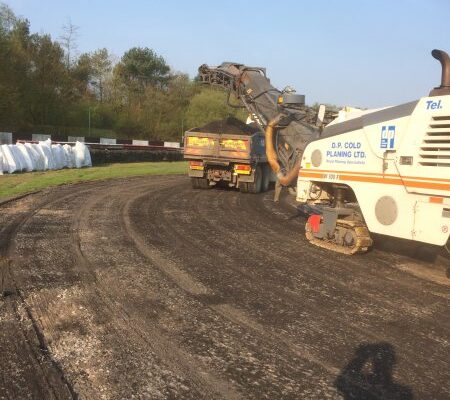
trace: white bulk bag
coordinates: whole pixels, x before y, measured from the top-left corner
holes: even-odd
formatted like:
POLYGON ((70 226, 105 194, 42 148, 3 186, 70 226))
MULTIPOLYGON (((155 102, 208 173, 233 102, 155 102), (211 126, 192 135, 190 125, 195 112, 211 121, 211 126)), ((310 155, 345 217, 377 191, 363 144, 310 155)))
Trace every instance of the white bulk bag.
POLYGON ((92 165, 92 163, 90 154, 89 150, 85 144, 77 141, 73 149, 75 156, 75 164, 76 168, 87 167, 93 166, 92 165))
POLYGON ((0 154, 2 158, 2 172, 9 172, 8 168, 8 164, 6 158, 7 157, 3 155, 2 145, 0 145, 0 154))
POLYGON ((38 144, 32 143, 34 144, 28 144, 26 145, 30 145, 37 154, 38 154, 39 158, 39 164, 38 164, 36 169, 40 171, 42 170, 43 171, 48 169, 48 167, 46 165, 46 157, 44 152, 39 144, 38 144))
POLYGON ((5 145, 1 145, 3 156, 4 171, 9 173, 13 173, 17 170, 17 166, 12 153, 8 145, 4 144, 5 145))
POLYGON ((76 168, 80 168, 83 166, 84 162, 84 150, 83 145, 82 143, 77 141, 74 146, 73 149, 75 157, 75 164, 76 168))
POLYGON ((63 168, 68 168, 68 163, 66 158, 65 151, 62 145, 58 144, 58 149, 59 157, 60 157, 63 168))
POLYGON ((8 146, 14 159, 16 165, 16 169, 17 171, 21 171, 26 169, 25 161, 23 158, 22 154, 18 149, 16 145, 9 144, 8 146))
POLYGON ((87 167, 92 167, 92 162, 90 153, 89 148, 85 145, 83 143, 84 147, 84 154, 85 152, 84 159, 85 161, 84 166, 87 167))
POLYGON ((17 142, 16 147, 21 154, 25 165, 23 165, 24 169, 29 172, 34 170, 34 164, 28 152, 26 147, 22 144, 17 142))
POLYGON ((52 140, 48 139, 45 141, 39 141, 39 145, 42 150, 44 154, 45 160, 45 165, 46 169, 54 170, 56 167, 51 148, 51 141, 52 140))
POLYGON ((0 175, 3 175, 3 154, 1 150, 1 147, 0 149, 0 175))
POLYGON ((28 153, 33 165, 33 170, 38 171, 43 171, 45 166, 45 163, 43 153, 42 154, 32 146, 34 145, 30 143, 25 143, 24 146, 28 153))
POLYGON ((0 168, 1 174, 3 174, 3 172, 8 172, 7 165, 6 166, 6 161, 4 161, 3 150, 2 152, 2 147, 0 144, 0 157, 2 162, 0 168))
POLYGON ((75 166, 75 155, 72 146, 69 145, 69 144, 65 144, 62 146, 64 151, 66 162, 68 168, 74 168, 75 166))
POLYGON ((65 155, 61 145, 59 144, 52 144, 51 146, 53 158, 54 158, 55 164, 56 169, 62 169, 68 165, 65 165, 65 155))

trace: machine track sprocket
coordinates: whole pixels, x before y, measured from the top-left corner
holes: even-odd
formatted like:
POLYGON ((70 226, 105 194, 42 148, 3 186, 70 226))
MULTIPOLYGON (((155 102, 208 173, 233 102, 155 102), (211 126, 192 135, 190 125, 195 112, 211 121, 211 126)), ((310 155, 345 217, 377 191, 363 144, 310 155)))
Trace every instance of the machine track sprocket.
POLYGON ((306 224, 305 229, 305 235, 309 242, 320 247, 347 255, 351 255, 365 252, 372 246, 373 242, 370 236, 370 233, 366 226, 363 222, 338 219, 336 223, 337 228, 339 227, 348 229, 351 233, 353 237, 353 243, 350 245, 345 245, 339 244, 330 239, 329 240, 317 238, 313 235, 313 231, 308 221, 306 224))

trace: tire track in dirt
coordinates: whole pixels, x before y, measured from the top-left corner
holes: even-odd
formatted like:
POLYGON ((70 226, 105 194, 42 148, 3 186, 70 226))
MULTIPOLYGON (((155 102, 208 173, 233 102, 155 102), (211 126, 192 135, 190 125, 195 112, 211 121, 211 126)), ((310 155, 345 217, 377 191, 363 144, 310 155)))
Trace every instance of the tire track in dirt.
MULTIPOLYGON (((119 307, 117 302, 112 301, 110 296, 105 295, 105 289, 98 281, 83 253, 82 253, 78 235, 79 231, 84 229, 82 221, 84 214, 89 211, 91 205, 102 201, 105 197, 113 195, 118 193, 110 193, 106 189, 106 194, 98 193, 93 193, 80 197, 73 202, 68 206, 79 210, 70 218, 76 222, 70 230, 70 242, 75 258, 74 263, 82 278, 77 284, 84 292, 85 295, 89 295, 92 302, 93 307, 102 310, 102 319, 110 319, 109 326, 114 332, 117 348, 119 348, 121 343, 127 343, 131 338, 134 346, 138 346, 142 339, 139 335, 142 335, 142 330, 139 332, 135 332, 135 327, 126 314, 125 310, 119 307), (119 315, 115 314, 119 311, 119 315)), ((52 339, 52 331, 57 330, 60 321, 56 318, 54 320, 45 316, 47 305, 50 305, 54 299, 53 293, 48 293, 43 291, 29 300, 31 305, 39 317, 40 325, 44 327, 45 333, 52 339)), ((96 398, 101 395, 92 387, 86 385, 82 391, 83 397, 90 398, 96 398)), ((198 392, 193 391, 189 397, 196 398, 202 397, 209 398, 208 393, 215 393, 217 398, 217 391, 209 392, 204 385, 199 385, 203 391, 203 395, 198 392)), ((148 188, 148 183, 132 186, 132 190, 137 190, 140 188, 148 188)), ((144 347, 148 347, 149 342, 150 342, 148 333, 146 336, 146 342, 144 347)), ((163 363, 156 361, 155 367, 163 363)), ((65 196, 61 201, 66 202, 65 196)), ((193 382, 197 381, 191 376, 193 382)), ((123 395, 128 396, 129 392, 123 395)), ((188 398, 184 394, 183 398, 188 398)), ((232 390, 229 391, 231 396, 232 390)))
MULTIPOLYGON (((133 342, 142 341, 156 353, 161 363, 166 364, 173 370, 189 378, 190 383, 197 389, 197 393, 189 394, 195 398, 212 398, 225 397, 231 399, 240 399, 241 397, 230 384, 211 374, 211 371, 204 370, 195 360, 182 350, 171 343, 153 327, 142 324, 140 320, 132 317, 130 311, 127 306, 113 299, 108 293, 109 289, 105 287, 97 278, 88 259, 81 249, 79 232, 89 229, 88 217, 93 208, 98 204, 103 202, 110 194, 106 193, 89 199, 79 211, 74 220, 72 241, 77 258, 79 266, 91 274, 95 282, 96 294, 100 300, 109 310, 114 317, 117 332, 123 339, 133 337, 133 342), (120 311, 122 315, 113 315, 120 311), (132 331, 128 328, 133 325, 132 331)), ((148 184, 144 185, 147 195, 155 191, 159 191, 173 184, 164 182, 148 190, 148 184)), ((142 186, 134 186, 119 195, 133 198, 142 186)), ((120 207, 116 210, 120 213, 120 207)))
MULTIPOLYGON (((213 310, 230 321, 257 334, 262 341, 271 346, 281 347, 286 351, 321 367, 331 375, 337 375, 340 369, 331 365, 316 355, 314 355, 304 347, 296 345, 281 335, 267 331, 267 328, 260 324, 240 310, 228 304, 208 305, 213 310)), ((132 228, 132 224, 129 216, 131 204, 140 200, 139 196, 134 199, 129 200, 126 205, 123 216, 125 224, 138 249, 150 260, 155 264, 186 292, 194 296, 199 296, 203 295, 214 296, 214 293, 204 285, 190 276, 178 265, 160 253, 155 246, 150 245, 142 239, 138 233, 132 228)), ((384 399, 383 394, 378 394, 374 393, 374 398, 384 399)), ((353 384, 357 387, 361 384, 354 380, 353 384)), ((374 339, 379 339, 373 335, 369 335, 374 339)), ((174 235, 176 230, 171 230, 174 235)), ((161 205, 165 202, 157 202, 161 205)))
MULTIPOLYGON (((228 231, 229 225, 225 228, 222 228, 220 222, 214 221, 214 216, 210 221, 210 216, 214 215, 214 212, 209 210, 207 207, 203 207, 204 205, 199 201, 199 197, 201 197, 203 192, 201 192, 195 196, 196 198, 192 203, 197 205, 196 214, 200 220, 205 219, 207 220, 208 224, 212 225, 217 231, 223 230, 224 234, 221 238, 221 240, 225 245, 228 240, 228 238, 226 235, 228 231), (201 215, 200 211, 204 213, 204 216, 201 215)), ((167 237, 174 237, 178 233, 179 236, 183 236, 189 238, 196 238, 198 233, 193 226, 193 230, 189 232, 185 231, 179 229, 180 225, 174 224, 168 221, 164 221, 166 222, 162 222, 158 229, 165 229, 170 231, 170 234, 167 235, 167 237), (178 229, 169 229, 174 227, 175 225, 178 229)), ((380 338, 386 339, 386 334, 379 334, 372 333, 371 328, 363 330, 359 330, 363 334, 360 336, 366 340, 380 340, 380 338)), ((408 356, 414 355, 414 353, 418 351, 412 347, 409 350, 404 348, 401 350, 406 350, 407 352, 404 357, 410 358, 408 356)), ((215 211, 222 210, 226 214, 227 210, 217 204, 214 204, 215 211)), ((207 192, 208 200, 214 203, 214 199, 210 199, 217 194, 211 194, 211 192, 207 192)), ((393 305, 385 299, 381 299, 387 308, 393 305)), ((353 330, 358 330, 354 323, 349 325, 353 330)), ((158 204, 167 204, 167 199, 164 199, 164 201, 159 201, 158 204)), ((327 318, 331 320, 337 320, 331 315, 327 315, 327 318)), ((249 217, 250 225, 256 220, 249 217)), ((196 242, 191 240, 191 246, 196 246, 196 242)), ((377 277, 379 282, 383 283, 382 282, 383 278, 377 277)), ((188 191, 184 191, 187 193, 183 193, 188 197, 189 197, 188 191)), ((199 242, 204 238, 204 236, 200 236, 199 242)), ((161 211, 160 214, 164 216, 164 211, 161 211)), ((182 197, 179 193, 176 198, 182 197)), ((141 247, 148 245, 145 242, 141 247)), ((183 239, 187 242, 189 242, 189 239, 183 239)), ((293 260, 290 260, 291 266, 293 260)), ((327 280, 326 276, 322 277, 327 280)), ((159 240, 164 241, 164 238, 159 240)), ((171 215, 169 211, 168 215, 171 215)), ((404 332, 405 334, 410 332, 404 332)), ((176 246, 178 243, 173 245, 176 246)), ((208 245, 203 245, 206 247, 208 245)), ((219 194, 216 195, 219 196, 219 194)), ((199 225, 202 226, 202 224, 199 225)), ((198 242, 197 245, 198 248, 198 242)), ((426 355, 423 356, 426 357, 426 355)), ((203 228, 204 230, 204 225, 203 228)), ((392 334, 391 337, 392 339, 392 334)), ((419 364, 420 366, 420 361, 419 364)))
MULTIPOLYGON (((42 211, 53 207, 59 203, 69 202, 74 197, 79 197, 93 190, 100 190, 102 186, 108 183, 97 183, 70 185, 63 188, 51 189, 40 193, 43 198, 35 204, 33 202, 4 226, 0 233, 0 256, 12 261, 8 267, 8 294, 2 301, 5 311, 13 318, 9 319, 13 325, 11 329, 11 336, 5 338, 2 346, 4 358, 8 352, 8 348, 19 337, 25 348, 18 346, 19 351, 14 357, 19 363, 20 357, 25 358, 33 365, 30 375, 20 376, 13 378, 18 382, 23 380, 23 388, 16 384, 10 384, 2 374, 4 385, 3 390, 5 395, 15 399, 23 397, 22 390, 34 392, 37 398, 78 398, 77 394, 63 372, 61 364, 52 354, 42 328, 42 322, 40 316, 36 314, 36 310, 32 310, 33 305, 26 297, 26 289, 21 287, 23 283, 17 280, 17 270, 22 261, 16 257, 16 238, 19 232, 27 227, 28 223, 42 211), (85 190, 84 186, 94 186, 85 190)), ((23 374, 27 373, 25 367, 21 369, 23 374)), ((7 372, 4 364, 3 373, 7 372)))
MULTIPOLYGON (((154 246, 143 240, 141 236, 133 227, 129 216, 131 204, 140 200, 139 196, 128 201, 123 212, 123 220, 130 237, 135 243, 138 250, 158 268, 177 284, 183 290, 194 297, 207 296, 213 297, 216 294, 212 290, 185 272, 182 267, 165 256, 154 246)), ((282 343, 289 351, 306 360, 319 366, 330 373, 334 373, 338 372, 338 368, 330 365, 316 357, 311 355, 307 349, 301 348, 278 335, 274 334, 268 334, 267 329, 241 311, 228 304, 212 304, 208 307, 232 322, 237 324, 246 329, 249 329, 259 335, 264 341, 268 341, 272 345, 282 343)))
MULTIPOLYGON (((6 247, 18 257, 13 276, 24 297, 21 302, 26 305, 53 358, 59 362, 66 378, 82 396, 114 398, 137 396, 151 398, 306 398, 311 399, 340 398, 333 382, 357 346, 364 342, 388 341, 396 347, 398 364, 393 378, 412 387, 416 398, 448 398, 446 382, 449 316, 445 313, 449 288, 407 274, 397 267, 399 257, 379 252, 356 258, 330 258, 330 253, 310 246, 300 239, 301 224, 290 218, 293 214, 286 205, 272 205, 267 195, 246 196, 230 191, 192 191, 185 177, 151 177, 56 189, 48 198, 42 199, 43 207, 17 227, 12 240, 18 245, 6 247), (48 254, 32 255, 28 247, 36 253, 48 249, 48 254), (244 247, 246 252, 235 252, 244 247)), ((57 391, 47 397, 70 398, 57 391)), ((383 398, 382 394, 374 392, 373 397, 383 398)), ((15 318, 24 313, 19 307, 15 318)))
MULTIPOLYGON (((134 203, 140 202, 141 198, 148 195, 144 194, 130 199, 125 206, 122 215, 125 226, 137 249, 150 261, 174 282, 179 287, 194 298, 205 299, 214 298, 214 292, 184 271, 182 266, 170 259, 155 246, 145 241, 140 234, 134 229, 133 224, 130 218, 130 209, 134 203)), ((331 375, 337 374, 338 370, 336 367, 330 365, 314 356, 305 348, 295 345, 278 335, 269 333, 266 328, 240 310, 228 304, 212 304, 207 301, 203 304, 214 312, 227 320, 249 332, 268 347, 276 347, 278 352, 282 352, 286 358, 295 357, 303 360, 307 363, 312 364, 331 375)), ((165 202, 160 200, 154 203, 162 204, 165 202)), ((173 191, 173 188, 167 191, 173 191)), ((161 213, 157 214, 161 217, 161 213)))
MULTIPOLYGON (((10 337, 6 336, 2 351, 5 358, 8 352, 8 348, 16 339, 18 335, 25 348, 21 348, 16 355, 18 364, 23 357, 30 361, 33 366, 29 375, 15 377, 18 381, 22 380, 27 387, 39 397, 52 398, 78 398, 71 384, 67 380, 60 364, 50 353, 47 342, 26 300, 23 292, 15 278, 12 269, 16 266, 15 257, 15 245, 14 241, 20 229, 24 227, 39 211, 55 202, 72 198, 73 192, 61 197, 52 198, 53 191, 50 191, 50 199, 45 199, 33 205, 27 210, 21 213, 3 227, 0 233, 0 257, 11 261, 6 272, 8 281, 7 296, 3 298, 4 311, 11 315, 10 337)), ((6 363, 3 367, 3 389, 6 396, 13 398, 22 397, 24 388, 17 385, 11 385, 4 376, 6 363)), ((20 375, 27 374, 25 367, 20 375)))
MULTIPOLYGON (((427 377, 431 379, 435 378, 434 374, 421 371, 423 365, 429 364, 430 356, 434 358, 436 363, 439 359, 442 368, 446 367, 446 359, 442 356, 446 351, 447 328, 449 320, 444 303, 439 305, 440 313, 436 313, 432 316, 428 315, 442 299, 440 299, 433 294, 427 294, 415 299, 418 291, 425 293, 423 286, 436 289, 436 285, 407 275, 406 276, 415 291, 407 290, 399 279, 404 279, 405 275, 398 271, 396 273, 397 280, 392 280, 387 289, 385 275, 377 269, 369 270, 376 280, 376 284, 370 281, 364 282, 367 267, 361 271, 361 262, 373 263, 371 254, 343 260, 348 265, 344 265, 349 271, 352 281, 354 276, 361 277, 360 281, 365 283, 365 290, 371 287, 375 289, 366 293, 370 298, 370 305, 376 310, 382 310, 381 305, 386 311, 393 310, 392 318, 402 318, 405 325, 419 317, 420 325, 433 327, 433 333, 427 337, 428 344, 433 341, 434 353, 430 353, 430 347, 425 346, 417 348, 417 330, 418 324, 413 325, 414 329, 396 329, 391 325, 383 330, 378 322, 380 318, 376 315, 368 322, 358 321, 359 316, 349 312, 355 322, 352 323, 341 317, 335 318, 333 314, 328 312, 326 316, 328 320, 334 321, 334 327, 339 326, 337 319, 339 318, 348 325, 347 332, 342 332, 347 342, 349 329, 352 335, 356 332, 362 333, 361 340, 379 340, 388 341, 402 347, 402 360, 415 359, 415 363, 408 368, 415 370, 425 386, 427 377), (402 307, 403 302, 408 303, 415 302, 412 313, 408 306, 402 307), (383 289, 379 293, 383 295, 382 299, 375 290, 377 287, 383 289), (436 328, 435 319, 440 317, 440 326, 436 328), (428 307, 423 307, 424 313, 422 311, 422 304, 428 304, 428 307), (377 327, 376 331, 372 330, 375 325, 377 327), (380 275, 374 275, 378 271, 380 275)), ((237 199, 233 197, 226 197, 233 202, 238 201, 242 212, 249 216, 244 220, 256 230, 268 231, 270 236, 272 232, 271 226, 285 226, 285 231, 274 231, 275 237, 283 235, 290 257, 283 266, 296 266, 305 254, 299 250, 300 244, 295 241, 289 233, 290 228, 274 217, 273 213, 264 212, 258 203, 264 197, 260 196, 256 199, 252 199, 249 195, 237 199)), ((330 280, 328 274, 316 273, 315 269, 310 268, 315 263, 300 263, 302 271, 307 271, 308 282, 317 277, 326 282, 330 280)), ((352 296, 365 293, 361 290, 356 290, 342 283, 339 293, 348 303, 354 303, 352 299, 347 297, 347 292, 352 296)), ((313 259, 323 252, 329 266, 330 252, 325 252, 311 246, 304 241, 304 247, 312 253, 313 259)), ((228 210, 222 203, 216 207, 226 214, 228 210)), ((340 283, 340 278, 333 276, 333 287, 340 283)), ((329 267, 342 269, 343 264, 339 262, 335 265, 329 267)), ((196 202, 199 211, 205 204, 196 202)), ((289 274, 295 277, 295 270, 289 269, 289 274)), ((259 246, 264 249, 268 243, 262 242, 259 246)), ((271 259, 276 259, 279 254, 273 254, 271 259)), ((443 292, 447 287, 437 287, 443 292)), ((444 382, 446 374, 440 374, 444 382)), ((326 349, 326 344, 322 343, 322 349, 326 349)), ((359 302, 364 301, 364 297, 360 297, 359 302)), ((229 208, 236 209, 234 204, 229 208)), ((295 232, 298 238, 300 232, 295 232)), ((259 254, 255 250, 252 254, 259 254)), ((336 257, 337 262, 338 260, 343 257, 336 257)), ((217 224, 220 230, 221 224, 217 224)), ((271 279, 267 275, 266 280, 271 279)), ((322 304, 326 304, 326 299, 322 304)), ((410 285, 407 289, 411 289, 410 285)))
MULTIPOLYGON (((359 272, 360 264, 361 260, 373 262, 371 254, 357 258, 353 257, 349 259, 341 257, 338 261, 345 261, 344 265, 341 263, 336 266, 340 269, 344 266, 352 276, 353 282, 362 282, 362 279, 368 280, 363 291, 360 287, 349 286, 348 276, 344 275, 342 278, 333 274, 325 275, 318 269, 302 265, 301 271, 308 279, 308 281, 314 280, 322 286, 324 281, 328 282, 334 286, 346 290, 349 294, 343 293, 344 297, 345 303, 349 303, 356 294, 367 294, 367 289, 374 288, 371 294, 372 302, 377 306, 385 306, 394 309, 399 309, 407 312, 408 308, 402 309, 403 303, 410 300, 408 291, 404 290, 399 299, 394 303, 385 296, 377 295, 376 288, 381 283, 385 283, 385 278, 384 271, 380 271, 376 274, 371 270, 359 272)), ((299 239, 291 240, 289 232, 283 233, 271 229, 271 224, 267 222, 263 212, 255 206, 255 200, 247 204, 247 207, 242 211, 249 215, 254 214, 254 218, 249 218, 248 224, 267 233, 268 237, 278 238, 280 243, 283 239, 289 250, 289 254, 277 254, 272 250, 267 250, 269 242, 258 245, 258 252, 264 254, 274 260, 278 260, 282 268, 287 270, 290 277, 294 278, 299 271, 299 268, 292 268, 301 258, 307 255, 301 248, 302 247, 309 251, 314 248, 301 237, 299 232, 294 232, 299 239), (304 243, 297 243, 298 240, 304 243), (255 210, 259 211, 257 214, 255 210)), ((395 281, 395 284, 409 290, 410 288, 418 289, 425 293, 423 282, 418 283, 416 277, 410 277, 410 281, 406 283, 400 280, 395 281)), ((225 243, 228 239, 226 235, 228 230, 210 223, 207 218, 202 217, 204 221, 223 233, 223 240, 225 243)), ((329 264, 330 259, 328 251, 324 255, 320 254, 318 258, 325 261, 329 264)), ((222 205, 220 207, 226 213, 230 210, 222 205)), ((273 269, 271 265, 267 264, 267 269, 273 269)), ((255 247, 254 242, 247 245, 255 247)), ((445 297, 443 292, 437 295, 445 297)), ((229 208, 233 208, 236 204, 232 204, 229 208)), ((276 225, 280 225, 281 221, 278 221, 276 225)), ((330 269, 335 267, 330 264, 330 269)), ((424 321, 429 322, 425 317, 424 321)), ((396 293, 397 297, 401 293, 396 293)), ((198 206, 200 209, 203 205, 198 206)))
MULTIPOLYGON (((192 247, 198 247, 208 248, 212 253, 214 248, 215 244, 209 246, 208 242, 202 241, 202 238, 197 240, 195 239, 198 235, 193 232, 190 235, 183 231, 176 229, 177 225, 174 226, 173 221, 169 221, 164 218, 164 212, 160 212, 160 217, 163 221, 160 226, 169 232, 167 236, 178 237, 179 241, 187 243, 192 247)), ((197 205, 196 213, 199 219, 203 221, 213 229, 221 233, 221 242, 226 245, 227 243, 231 246, 234 239, 230 237, 229 230, 216 223, 211 222, 208 218, 201 215, 201 208, 208 216, 212 213, 199 202, 193 202, 197 205)), ((293 262, 292 258, 277 254, 270 250, 266 250, 265 246, 263 245, 257 249, 259 254, 267 257, 261 257, 263 261, 270 257, 273 260, 277 260, 282 265, 287 265, 293 262)), ((232 270, 234 275, 238 275, 251 281, 255 277, 237 266, 233 260, 226 264, 228 269, 232 270)), ((356 293, 364 293, 360 290, 350 288, 342 282, 333 282, 333 284, 352 292, 346 297, 347 301, 351 301, 352 296, 356 293)), ((351 324, 352 329, 358 331, 369 339, 375 339, 379 338, 369 330, 358 328, 357 324, 351 324)), ((377 300, 379 302, 374 304, 378 307, 382 306, 387 307, 397 306, 397 304, 387 303, 387 299, 375 296, 372 296, 372 301, 377 300)), ((278 292, 286 297, 291 301, 299 300, 299 294, 283 290, 278 292)), ((271 289, 276 294, 278 289, 270 285, 270 280, 267 278, 267 283, 261 282, 267 289, 271 289)), ((312 272, 307 275, 309 279, 316 278, 319 282, 320 274, 312 272)), ((334 319, 337 323, 337 318, 327 315, 327 319, 334 319)), ((222 208, 226 214, 228 210, 223 208, 222 205, 215 208, 222 208)), ((247 242, 246 246, 254 247, 251 243, 247 242)), ((259 262, 254 251, 255 262, 259 262)), ((296 271, 288 271, 293 275, 296 271)), ((331 282, 330 278, 324 277, 324 278, 331 282)), ((268 264, 264 267, 271 268, 268 264)), ((317 306, 313 311, 318 311, 317 306)))
MULTIPOLYGON (((175 273, 173 269, 171 272, 177 274, 176 281, 181 283, 181 284, 188 292, 196 294, 195 295, 196 298, 199 294, 201 296, 205 293, 206 289, 202 287, 199 288, 190 278, 181 272, 181 279, 179 272, 181 271, 177 266, 175 271, 175 273)), ((170 264, 170 261, 164 258, 161 258, 161 262, 165 265, 170 264)), ((153 255, 159 256, 159 252, 153 252, 154 249, 151 248, 153 255)), ((231 393, 229 393, 227 397, 231 398, 231 393)), ((236 322, 236 315, 233 319, 234 322, 236 322)), ((129 236, 133 236, 133 233, 128 235, 129 236)), ((240 324, 242 326, 242 320, 240 324)), ((251 330, 254 332, 254 329, 251 330)))

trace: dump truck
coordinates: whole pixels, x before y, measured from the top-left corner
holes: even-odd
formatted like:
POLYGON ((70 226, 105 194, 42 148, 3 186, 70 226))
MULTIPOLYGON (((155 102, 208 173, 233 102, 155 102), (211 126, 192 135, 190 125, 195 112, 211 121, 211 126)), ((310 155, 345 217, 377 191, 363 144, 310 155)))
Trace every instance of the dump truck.
POLYGON ((259 127, 252 124, 246 124, 235 118, 230 117, 226 119, 211 122, 201 127, 186 131, 184 137, 184 157, 189 163, 189 174, 193 188, 198 189, 205 189, 220 185, 238 189, 244 193, 260 193, 268 190, 270 183, 274 178, 268 164, 265 149, 265 139, 264 134, 259 127))

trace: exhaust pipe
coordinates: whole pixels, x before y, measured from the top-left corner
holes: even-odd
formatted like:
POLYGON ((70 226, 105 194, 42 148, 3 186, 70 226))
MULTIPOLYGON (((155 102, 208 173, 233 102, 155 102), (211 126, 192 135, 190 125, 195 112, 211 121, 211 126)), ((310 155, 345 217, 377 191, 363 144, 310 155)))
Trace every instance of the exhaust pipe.
POLYGON ((431 54, 436 59, 441 63, 442 69, 441 85, 435 88, 430 92, 430 96, 435 96, 450 95, 450 58, 448 54, 444 51, 436 49, 434 49, 431 54))
POLYGON ((286 186, 290 184, 298 175, 300 168, 300 161, 285 175, 281 172, 281 168, 277 156, 276 151, 273 145, 273 134, 274 128, 279 122, 284 115, 283 114, 279 114, 268 122, 265 132, 266 155, 270 166, 272 170, 277 174, 277 178, 281 185, 286 186))

